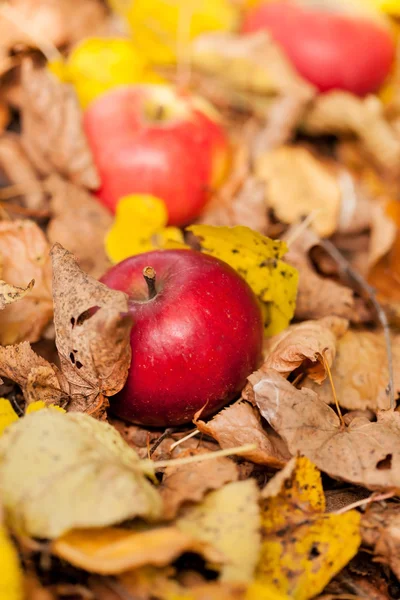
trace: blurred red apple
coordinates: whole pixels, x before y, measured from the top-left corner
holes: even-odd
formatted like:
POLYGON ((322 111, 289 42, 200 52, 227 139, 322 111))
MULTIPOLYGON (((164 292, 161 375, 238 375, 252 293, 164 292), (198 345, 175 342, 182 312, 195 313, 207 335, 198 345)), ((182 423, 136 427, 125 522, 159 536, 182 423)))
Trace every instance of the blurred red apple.
POLYGON ((230 266, 216 258, 191 250, 152 251, 131 257, 111 268, 102 280, 108 287, 126 292, 129 296, 130 311, 134 323, 131 335, 132 361, 127 381, 123 390, 111 400, 111 409, 121 418, 144 425, 165 427, 189 422, 197 411, 206 405, 203 416, 213 413, 240 393, 249 374, 258 367, 261 358, 263 331, 261 311, 257 300, 250 287, 230 266), (146 271, 148 284, 144 277, 145 267, 152 267, 146 271), (153 269, 156 274, 155 283, 151 278, 153 269))
POLYGON ((323 92, 335 89, 345 90, 361 96, 376 91, 388 76, 395 56, 395 44, 390 30, 382 20, 374 20, 369 13, 352 12, 345 13, 338 11, 337 3, 332 1, 323 5, 315 6, 281 0, 260 5, 249 11, 244 20, 242 31, 248 33, 266 28, 283 49, 300 74, 323 92))
POLYGON ((118 87, 93 101, 84 113, 84 126, 102 182, 98 197, 113 212, 120 198, 129 194, 142 193, 151 194, 164 200, 169 214, 169 225, 184 225, 198 217, 209 197, 210 190, 221 182, 226 171, 228 159, 228 143, 223 129, 218 120, 218 113, 204 99, 184 93, 179 93, 172 87, 160 85, 134 85, 118 87))

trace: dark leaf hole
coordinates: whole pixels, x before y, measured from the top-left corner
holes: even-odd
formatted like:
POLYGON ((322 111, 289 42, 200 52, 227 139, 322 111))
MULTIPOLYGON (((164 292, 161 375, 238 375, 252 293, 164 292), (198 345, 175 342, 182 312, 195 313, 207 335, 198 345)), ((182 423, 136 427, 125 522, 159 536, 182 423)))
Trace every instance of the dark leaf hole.
POLYGON ((83 365, 80 361, 76 361, 76 367, 79 369, 83 367, 83 365))
POLYGON ((75 364, 75 357, 72 351, 69 356, 70 360, 71 360, 72 364, 75 364))
MULTIPOLYGON (((88 309, 80 314, 77 319, 76 321, 76 325, 79 326, 83 325, 84 322, 94 316, 98 311, 101 307, 97 306, 93 306, 88 309)), ((71 322, 72 324, 72 320, 71 318, 71 322)))
POLYGON ((311 560, 320 556, 320 552, 316 543, 314 543, 310 549, 309 554, 309 560, 311 560))
POLYGON ((71 317, 71 320, 70 320, 72 328, 74 328, 75 324, 75 318, 73 317, 71 317))
POLYGON ((379 470, 387 470, 391 469, 392 463, 392 454, 388 454, 385 458, 377 462, 376 467, 379 470))

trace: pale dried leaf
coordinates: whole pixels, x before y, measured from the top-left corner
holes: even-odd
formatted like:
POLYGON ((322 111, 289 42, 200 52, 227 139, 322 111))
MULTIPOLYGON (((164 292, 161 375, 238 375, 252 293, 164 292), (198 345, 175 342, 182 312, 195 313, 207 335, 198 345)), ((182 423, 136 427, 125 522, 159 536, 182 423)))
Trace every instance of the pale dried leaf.
POLYGON ((87 191, 72 184, 56 176, 51 176, 44 185, 51 195, 50 209, 52 214, 52 218, 47 229, 47 234, 50 242, 59 243, 75 255, 83 271, 96 278, 104 274, 111 265, 104 248, 104 239, 106 234, 111 227, 113 220, 112 216, 97 199, 90 195, 87 191))
POLYGON ((367 265, 370 270, 382 258, 390 251, 396 239, 397 231, 396 223, 386 214, 386 203, 375 201, 371 208, 371 232, 369 246, 368 263, 367 265))
POLYGON ((23 221, 0 222, 0 265, 2 278, 10 284, 20 287, 24 286, 33 279, 36 283, 29 294, 17 303, 7 306, 0 314, 0 343, 4 345, 16 343, 22 341, 37 341, 45 327, 51 319, 53 312, 51 285, 51 266, 49 252, 49 245, 41 229, 32 221, 23 221))
MULTIPOLYGON (((348 331, 337 343, 336 359, 332 367, 332 374, 339 403, 344 408, 351 410, 361 409, 384 410, 389 407, 389 398, 387 390, 389 379, 387 351, 383 332, 361 331, 348 331)), ((400 371, 398 367, 400 363, 400 335, 393 335, 392 340, 392 348, 394 363, 394 391, 395 397, 400 391, 400 371)), ((320 399, 328 403, 334 403, 331 386, 327 380, 322 386, 316 386, 311 380, 306 380, 304 385, 317 392, 320 399)))
POLYGON ((119 291, 111 290, 82 271, 71 253, 57 244, 52 248, 53 272, 54 319, 56 334, 56 343, 60 358, 62 372, 68 381, 71 395, 75 396, 80 410, 91 410, 91 405, 102 395, 108 396, 116 394, 124 386, 131 360, 130 333, 132 322, 129 316, 127 295, 119 291))
POLYGON ((34 280, 31 281, 26 288, 22 288, 9 284, 4 281, 0 280, 0 310, 2 310, 8 305, 23 298, 34 286, 34 280))
POLYGON ((381 412, 377 414, 377 422, 371 422, 365 417, 354 418, 348 426, 342 425, 337 414, 311 390, 306 388, 299 390, 272 369, 263 374, 253 374, 248 378, 253 387, 256 403, 261 413, 287 444, 292 455, 300 454, 306 456, 320 469, 332 477, 340 479, 371 489, 400 489, 400 414, 392 411, 381 412))
POLYGON ((334 233, 337 227, 341 202, 341 191, 336 170, 332 165, 317 158, 305 148, 298 146, 284 146, 258 156, 255 166, 256 176, 266 183, 266 203, 280 221, 287 224, 292 224, 316 210, 311 226, 319 236, 328 237, 334 233))
POLYGON ((318 96, 307 113, 302 124, 304 130, 310 135, 332 134, 340 136, 352 135, 358 137, 366 151, 380 168, 397 173, 400 165, 400 140, 395 131, 385 118, 382 103, 376 96, 369 96, 365 98, 359 98, 347 92, 339 91, 332 91, 318 96))
MULTIPOLYGON (((171 519, 175 517, 182 505, 188 502, 197 502, 201 500, 208 491, 218 489, 227 483, 238 480, 238 470, 236 465, 232 460, 222 457, 208 461, 200 462, 195 466, 192 464, 177 466, 172 465, 166 468, 160 488, 160 492, 164 503, 164 518, 171 519)), ((196 450, 187 450, 179 455, 181 457, 208 454, 207 450, 201 449, 196 450)))
POLYGON ((361 530, 363 541, 365 544, 373 548, 375 559, 380 562, 388 564, 398 579, 400 578, 400 504, 391 504, 385 507, 376 504, 370 507, 363 516, 361 522, 361 530))
POLYGON ((61 377, 57 369, 33 351, 28 342, 24 342, 18 345, 8 346, 4 347, 0 346, 0 375, 9 378, 20 386, 28 403, 40 400, 50 403, 59 404, 63 396, 60 386, 61 377))
POLYGON ((292 372, 300 368, 303 372, 307 372, 310 378, 318 383, 322 383, 327 376, 324 358, 331 368, 336 354, 336 342, 346 333, 348 322, 344 319, 332 316, 313 321, 307 321, 291 326, 282 333, 267 340, 265 347, 265 359, 260 371, 271 369, 275 370, 285 377, 289 376, 292 372))
POLYGON ((196 425, 201 432, 216 439, 223 449, 236 447, 251 443, 256 445, 255 450, 250 450, 240 456, 251 462, 275 468, 281 468, 289 457, 289 453, 274 438, 270 437, 263 428, 259 417, 253 407, 246 402, 238 402, 222 410, 211 420, 206 423, 198 419, 194 421, 196 425))
POLYGON ((21 144, 20 137, 15 134, 10 133, 3 135, 0 139, 0 170, 3 171, 11 183, 15 185, 15 196, 22 195, 24 206, 32 210, 36 210, 44 207, 45 203, 45 196, 37 174, 26 154, 21 144))
POLYGON ((24 416, 6 429, 0 440, 0 491, 8 522, 15 531, 34 537, 53 539, 74 528, 101 527, 118 523, 137 516, 149 519, 157 518, 161 515, 162 505, 158 492, 145 477, 145 471, 138 456, 122 439, 113 427, 81 413, 65 413, 51 408, 40 410, 24 416))
POLYGON ((99 188, 99 178, 88 143, 82 128, 81 113, 76 95, 72 87, 62 83, 46 69, 36 70, 31 62, 25 61, 22 67, 22 81, 24 97, 22 112, 22 142, 30 159, 41 174, 47 175, 55 171, 70 180, 75 184, 91 189, 99 188))

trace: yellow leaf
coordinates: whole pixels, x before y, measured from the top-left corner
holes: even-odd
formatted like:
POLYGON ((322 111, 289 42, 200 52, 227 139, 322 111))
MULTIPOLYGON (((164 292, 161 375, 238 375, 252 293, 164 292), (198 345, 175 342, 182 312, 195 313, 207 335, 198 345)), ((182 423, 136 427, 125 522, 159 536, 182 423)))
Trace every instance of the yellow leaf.
POLYGON ((33 537, 54 539, 72 528, 95 527, 111 525, 136 516, 151 518, 159 516, 161 509, 161 500, 158 492, 146 478, 144 474, 151 474, 151 461, 142 461, 113 427, 81 413, 61 413, 57 410, 43 409, 26 415, 8 427, 0 439, 0 493, 9 524, 14 530, 33 537))
POLYGON ((111 7, 127 19, 135 42, 145 56, 155 63, 168 64, 175 62, 177 54, 187 51, 186 46, 190 40, 204 32, 211 31, 227 31, 235 29, 238 19, 238 11, 229 0, 110 0, 111 7))
POLYGON ((164 201, 150 195, 130 195, 121 199, 117 205, 115 221, 105 240, 106 251, 111 261, 116 263, 130 256, 167 246, 169 242, 177 243, 180 247, 183 243, 183 236, 180 230, 174 227, 166 227, 168 216, 164 201))
POLYGON ((41 401, 35 401, 27 406, 25 413, 26 414, 30 414, 37 411, 48 408, 49 409, 61 412, 62 413, 66 413, 65 409, 61 407, 54 404, 46 404, 45 402, 41 401))
POLYGON ((221 581, 230 582, 246 582, 251 581, 258 558, 260 545, 259 529, 260 525, 260 518, 258 502, 258 490, 254 480, 249 480, 230 483, 216 491, 210 493, 203 502, 189 509, 176 523, 180 530, 212 545, 226 557, 228 563, 222 567, 221 576, 221 581))
POLYGON ((49 64, 50 70, 63 81, 74 84, 81 106, 85 109, 91 101, 108 90, 120 85, 140 83, 162 83, 166 81, 151 69, 136 46, 130 40, 122 38, 108 38, 94 37, 85 39, 73 48, 66 62, 56 61, 49 64))
POLYGON ((231 228, 202 225, 194 225, 186 228, 200 238, 202 250, 207 253, 217 257, 231 265, 248 283, 263 304, 266 335, 274 335, 286 328, 294 314, 298 280, 298 271, 280 259, 287 251, 286 243, 277 240, 272 240, 246 227, 240 226, 231 228))
POLYGON ((0 562, 1 566, 0 585, 0 600, 22 600, 23 596, 22 575, 19 564, 18 555, 11 541, 8 536, 4 527, 0 526, 0 562))
POLYGON ((9 425, 18 420, 18 416, 14 410, 9 400, 5 398, 0 398, 0 435, 2 435, 4 431, 9 425))
POLYGON ((189 552, 201 554, 207 561, 221 562, 221 554, 211 546, 182 531, 174 526, 159 527, 146 529, 138 525, 137 530, 133 529, 112 528, 73 530, 56 540, 52 545, 52 552, 77 567, 87 571, 102 574, 116 574, 150 565, 161 567, 166 566, 177 559, 182 553, 189 552))
POLYGON ((261 590, 264 585, 295 600, 307 600, 321 592, 331 578, 345 566, 357 552, 360 544, 360 515, 355 510, 340 515, 324 513, 325 503, 320 475, 315 466, 305 457, 292 459, 285 468, 270 481, 262 492, 262 546, 256 573, 257 587, 261 590))

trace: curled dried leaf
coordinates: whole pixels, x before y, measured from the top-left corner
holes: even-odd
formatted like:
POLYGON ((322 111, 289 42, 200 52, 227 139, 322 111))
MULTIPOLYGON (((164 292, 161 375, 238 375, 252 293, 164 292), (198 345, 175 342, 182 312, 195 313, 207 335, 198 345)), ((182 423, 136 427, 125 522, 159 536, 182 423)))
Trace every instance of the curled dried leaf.
POLYGON ((8 305, 21 299, 33 288, 34 284, 34 280, 31 281, 26 288, 22 288, 9 284, 4 281, 0 280, 0 310, 2 310, 8 305))
POLYGON ((362 516, 361 525, 361 532, 364 544, 374 548, 374 554, 377 560, 388 564, 398 579, 400 576, 400 539, 399 533, 400 523, 400 506, 397 504, 392 504, 384 507, 377 504, 370 507, 366 513, 362 516))
POLYGON ((75 184, 91 189, 96 189, 100 182, 85 135, 82 128, 80 107, 72 87, 58 81, 50 72, 45 70, 35 70, 31 62, 24 61, 22 71, 23 100, 22 115, 22 143, 30 159, 38 171, 43 175, 47 175, 54 171, 65 177, 75 184))

